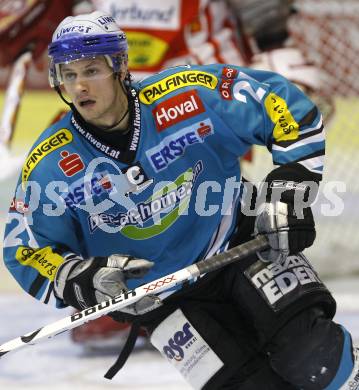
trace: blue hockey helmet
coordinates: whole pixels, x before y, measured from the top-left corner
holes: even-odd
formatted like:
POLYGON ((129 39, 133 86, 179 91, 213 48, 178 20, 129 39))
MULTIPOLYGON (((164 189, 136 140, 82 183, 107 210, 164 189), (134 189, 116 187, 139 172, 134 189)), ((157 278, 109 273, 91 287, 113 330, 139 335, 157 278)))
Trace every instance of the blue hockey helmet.
POLYGON ((65 18, 58 26, 53 35, 51 44, 48 47, 48 54, 50 59, 49 70, 49 82, 52 87, 57 87, 63 83, 60 70, 60 64, 65 64, 83 59, 91 58, 99 56, 104 56, 108 64, 113 70, 115 74, 127 74, 128 52, 128 47, 125 34, 116 23, 113 17, 100 11, 96 11, 89 14, 84 14, 65 18))

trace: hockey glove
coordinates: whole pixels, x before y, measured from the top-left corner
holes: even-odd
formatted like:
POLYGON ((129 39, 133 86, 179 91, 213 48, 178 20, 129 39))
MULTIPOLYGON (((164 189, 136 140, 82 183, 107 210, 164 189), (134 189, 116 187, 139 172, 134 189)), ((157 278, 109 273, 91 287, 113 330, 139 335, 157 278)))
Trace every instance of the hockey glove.
POLYGON ((288 255, 293 255, 298 253, 309 247, 313 244, 316 235, 313 214, 310 206, 315 199, 318 189, 319 178, 301 165, 297 163, 291 163, 280 167, 272 171, 267 177, 260 190, 259 199, 264 202, 258 207, 255 225, 255 234, 262 234, 266 235, 269 241, 270 249, 262 252, 258 254, 262 260, 281 263, 286 259, 288 255))
MULTIPOLYGON (((83 258, 76 256, 64 262, 56 273, 54 284, 55 295, 69 305, 81 310, 109 299, 127 290, 126 280, 134 278, 142 278, 148 271, 152 267, 154 263, 147 260, 135 258, 127 255, 114 254, 108 257, 95 257, 85 260, 83 258)), ((143 298, 135 304, 123 309, 122 311, 135 315, 151 310, 148 306, 154 303, 155 299, 149 296, 143 298)))

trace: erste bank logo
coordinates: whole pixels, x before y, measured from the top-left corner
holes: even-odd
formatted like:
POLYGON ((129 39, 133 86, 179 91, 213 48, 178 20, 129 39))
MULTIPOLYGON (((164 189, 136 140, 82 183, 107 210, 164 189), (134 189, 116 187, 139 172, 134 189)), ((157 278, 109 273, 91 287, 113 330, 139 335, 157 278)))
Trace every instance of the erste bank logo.
POLYGON ((170 98, 159 104, 156 108, 152 110, 158 132, 160 132, 173 125, 179 122, 184 120, 195 116, 205 111, 203 104, 196 90, 190 90, 170 98))
POLYGON ((211 120, 208 118, 204 120, 197 122, 174 133, 166 137, 156 146, 146 151, 147 157, 155 171, 158 172, 164 169, 169 165, 177 160, 181 156, 182 156, 187 148, 198 143, 203 143, 206 137, 214 134, 214 128, 211 120))
POLYGON ((58 163, 58 165, 61 170, 64 174, 65 176, 70 177, 71 177, 83 170, 85 167, 84 163, 81 157, 78 153, 70 153, 66 150, 62 150, 60 154, 61 155, 61 159, 58 163))

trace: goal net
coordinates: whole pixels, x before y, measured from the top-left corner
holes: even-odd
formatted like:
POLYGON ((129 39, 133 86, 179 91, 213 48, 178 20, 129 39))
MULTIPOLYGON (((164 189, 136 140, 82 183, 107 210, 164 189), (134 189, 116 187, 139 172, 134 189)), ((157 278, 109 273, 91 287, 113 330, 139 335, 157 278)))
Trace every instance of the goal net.
MULTIPOLYGON (((355 0, 299 0, 294 3, 297 12, 289 18, 288 25, 291 40, 302 52, 308 61, 314 64, 321 70, 322 84, 320 95, 328 97, 333 101, 335 109, 330 121, 326 123, 327 139, 324 178, 321 188, 321 193, 313 207, 316 221, 317 239, 313 247, 305 252, 322 276, 333 277, 348 274, 359 273, 359 177, 359 106, 359 2, 355 0)), ((264 174, 263 168, 268 161, 264 151, 255 149, 253 166, 248 168, 251 172, 264 174)))

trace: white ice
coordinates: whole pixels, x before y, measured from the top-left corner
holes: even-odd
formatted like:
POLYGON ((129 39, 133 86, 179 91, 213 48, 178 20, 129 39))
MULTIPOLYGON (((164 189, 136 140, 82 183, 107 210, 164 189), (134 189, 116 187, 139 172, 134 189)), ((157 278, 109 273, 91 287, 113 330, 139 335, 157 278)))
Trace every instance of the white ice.
MULTIPOLYGON (((104 374, 117 358, 116 354, 106 355, 88 355, 82 346, 75 344, 70 340, 69 333, 64 333, 53 338, 45 340, 38 344, 21 349, 3 356, 0 360, 0 389, 27 389, 31 390, 46 389, 51 385, 51 390, 69 388, 78 390, 93 389, 107 389, 114 388, 124 390, 142 390, 151 389, 184 390, 189 388, 179 375, 156 351, 146 350, 133 353, 126 364, 124 369, 111 381, 104 378, 104 374)), ((0 309, 1 313, 0 322, 0 343, 2 343, 66 316, 71 312, 64 310, 56 310, 38 302, 25 294, 2 293, 0 297, 0 309)))
MULTIPOLYGON (((124 390, 185 390, 189 388, 174 368, 155 351, 148 350, 133 353, 123 369, 112 381, 103 378, 104 374, 116 359, 117 355, 87 355, 82 347, 73 343, 70 339, 68 332, 53 338, 33 346, 27 346, 20 350, 3 356, 0 360, 0 389, 29 390, 39 390, 51 387, 51 390, 70 388, 75 390, 96 389, 100 390, 114 388, 124 390)), ((25 294, 17 293, 2 293, 0 297, 0 344, 68 315, 68 311, 54 309, 40 303, 25 294)), ((335 320, 345 326, 352 334, 355 341, 359 344, 359 279, 342 279, 326 283, 338 301, 338 310, 335 320)))

